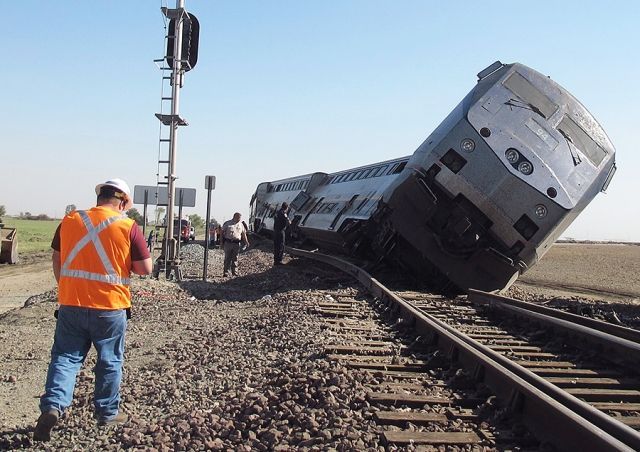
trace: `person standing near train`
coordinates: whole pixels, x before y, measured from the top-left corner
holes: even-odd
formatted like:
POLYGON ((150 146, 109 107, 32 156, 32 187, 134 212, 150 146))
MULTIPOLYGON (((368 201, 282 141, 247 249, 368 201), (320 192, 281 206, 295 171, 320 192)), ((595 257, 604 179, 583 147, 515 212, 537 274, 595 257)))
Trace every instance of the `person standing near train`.
POLYGON ((249 243, 244 225, 241 221, 241 214, 236 212, 231 220, 226 221, 223 225, 222 228, 221 240, 225 255, 224 260, 223 277, 227 277, 230 269, 233 276, 237 276, 237 261, 242 241, 249 247, 249 243))
POLYGON ((71 405, 77 374, 93 344, 96 350, 94 405, 96 418, 99 425, 119 424, 127 421, 127 415, 120 411, 120 387, 124 358, 126 326, 131 300, 129 287, 131 273, 146 275, 152 271, 152 263, 143 234, 138 225, 124 213, 131 208, 132 200, 128 185, 122 179, 113 179, 96 186, 97 206, 87 210, 76 210, 65 216, 55 233, 52 243, 53 253, 52 258, 53 272, 58 284, 58 302, 57 319, 44 393, 40 400, 40 414, 33 435, 34 441, 48 441, 53 428, 64 411, 71 405))
POLYGON ((286 231, 291 223, 288 217, 288 213, 289 207, 287 202, 283 202, 280 209, 276 213, 274 221, 274 265, 282 265, 282 263, 284 252, 286 231))

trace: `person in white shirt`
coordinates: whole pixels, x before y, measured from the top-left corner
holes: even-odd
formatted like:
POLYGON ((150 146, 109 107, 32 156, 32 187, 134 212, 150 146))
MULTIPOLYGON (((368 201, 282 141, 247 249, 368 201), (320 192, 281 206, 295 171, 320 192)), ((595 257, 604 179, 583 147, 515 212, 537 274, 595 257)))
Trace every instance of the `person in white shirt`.
POLYGON ((237 276, 237 260, 242 241, 249 247, 249 242, 247 237, 246 230, 241 221, 241 214, 236 212, 231 220, 226 221, 223 225, 222 230, 222 235, 221 239, 223 243, 223 247, 225 254, 224 260, 223 277, 227 277, 230 269, 234 276, 237 276))

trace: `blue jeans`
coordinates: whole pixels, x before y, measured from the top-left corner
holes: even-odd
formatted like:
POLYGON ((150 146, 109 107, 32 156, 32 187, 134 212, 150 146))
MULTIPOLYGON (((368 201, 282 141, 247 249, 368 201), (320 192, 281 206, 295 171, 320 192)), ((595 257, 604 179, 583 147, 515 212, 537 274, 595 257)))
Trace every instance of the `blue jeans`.
POLYGON ((97 361, 95 368, 95 382, 94 397, 95 415, 100 420, 110 420, 118 414, 120 399, 119 389, 121 380, 124 357, 125 334, 127 323, 126 310, 104 310, 64 306, 60 306, 45 388, 45 393, 41 398, 40 405, 41 413, 55 408, 60 414, 71 405, 77 373, 82 365, 92 344, 96 347, 97 361))

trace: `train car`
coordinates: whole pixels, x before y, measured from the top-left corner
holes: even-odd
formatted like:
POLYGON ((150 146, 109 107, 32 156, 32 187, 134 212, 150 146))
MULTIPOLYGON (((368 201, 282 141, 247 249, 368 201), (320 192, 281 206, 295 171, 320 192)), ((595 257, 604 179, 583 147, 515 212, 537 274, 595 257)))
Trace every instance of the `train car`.
POLYGON ((269 233, 273 226, 273 214, 284 200, 291 205, 292 235, 312 241, 321 247, 392 264, 439 291, 463 292, 471 288, 489 291, 499 291, 507 288, 542 257, 561 234, 596 195, 606 189, 615 172, 615 149, 603 129, 581 103, 553 80, 519 63, 507 64, 496 62, 479 73, 477 84, 412 155, 334 173, 316 173, 260 184, 251 200, 251 213, 254 229, 269 233))

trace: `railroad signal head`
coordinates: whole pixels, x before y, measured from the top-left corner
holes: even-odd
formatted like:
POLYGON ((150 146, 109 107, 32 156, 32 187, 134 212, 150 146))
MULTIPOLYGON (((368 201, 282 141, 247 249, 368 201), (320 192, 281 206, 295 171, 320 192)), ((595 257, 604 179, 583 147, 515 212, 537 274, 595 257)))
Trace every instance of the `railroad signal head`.
MULTIPOLYGON (((199 22, 193 13, 187 13, 183 19, 182 36, 182 42, 181 59, 186 62, 182 62, 182 69, 186 72, 194 68, 197 62, 198 56, 199 30, 199 22)), ((174 57, 174 39, 176 27, 176 18, 170 20, 169 25, 166 54, 166 59, 169 66, 173 67, 174 57)))

